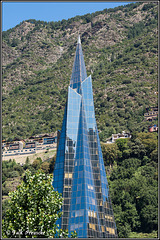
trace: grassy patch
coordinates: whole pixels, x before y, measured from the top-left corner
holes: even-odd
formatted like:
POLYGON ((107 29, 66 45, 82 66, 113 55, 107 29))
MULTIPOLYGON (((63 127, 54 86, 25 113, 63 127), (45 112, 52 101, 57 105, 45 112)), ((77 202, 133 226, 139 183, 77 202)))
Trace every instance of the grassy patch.
POLYGON ((129 238, 140 238, 138 239, 145 238, 157 238, 158 236, 158 235, 157 231, 153 231, 152 233, 143 233, 131 232, 129 236, 129 238))

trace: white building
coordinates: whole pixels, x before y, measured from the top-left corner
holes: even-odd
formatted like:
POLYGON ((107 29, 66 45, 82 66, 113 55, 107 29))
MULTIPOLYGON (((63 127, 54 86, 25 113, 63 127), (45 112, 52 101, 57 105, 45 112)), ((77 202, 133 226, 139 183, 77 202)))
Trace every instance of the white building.
POLYGON ((112 136, 110 140, 106 142, 109 143, 114 143, 117 139, 124 138, 122 139, 127 138, 131 138, 131 134, 129 133, 124 132, 126 131, 122 131, 122 133, 114 134, 112 134, 112 136))
POLYGON ((122 131, 122 133, 114 134, 112 134, 112 142, 114 143, 117 139, 122 138, 131 138, 131 134, 129 133, 125 133, 125 131, 122 131))

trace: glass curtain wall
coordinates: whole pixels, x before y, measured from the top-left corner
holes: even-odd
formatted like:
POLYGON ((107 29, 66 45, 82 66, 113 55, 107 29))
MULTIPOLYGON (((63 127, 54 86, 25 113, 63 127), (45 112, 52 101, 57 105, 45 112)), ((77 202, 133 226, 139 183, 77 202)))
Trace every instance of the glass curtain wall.
POLYGON ((87 77, 80 39, 78 36, 78 40, 75 57, 70 84, 68 91, 68 95, 59 143, 57 151, 57 155, 53 177, 53 185, 54 189, 62 193, 64 200, 62 209, 63 213, 62 217, 56 222, 64 229, 68 229, 70 233, 75 230, 79 238, 113 238, 117 237, 117 231, 110 199, 108 186, 99 137, 95 117, 93 96, 92 87, 92 81, 91 76, 87 77))

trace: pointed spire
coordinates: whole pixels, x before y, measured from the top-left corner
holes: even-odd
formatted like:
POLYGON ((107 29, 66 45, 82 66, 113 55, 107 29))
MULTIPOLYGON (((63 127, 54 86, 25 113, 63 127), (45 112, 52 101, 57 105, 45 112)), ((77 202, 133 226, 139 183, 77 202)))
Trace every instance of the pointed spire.
POLYGON ((78 40, 77 44, 81 44, 80 35, 78 35, 78 40))
POLYGON ((81 93, 81 82, 83 82, 87 77, 87 76, 84 60, 82 49, 81 41, 80 39, 80 35, 78 35, 78 39, 76 51, 74 62, 73 68, 72 70, 72 74, 70 82, 70 87, 74 89, 77 89, 77 92, 80 93, 81 93))

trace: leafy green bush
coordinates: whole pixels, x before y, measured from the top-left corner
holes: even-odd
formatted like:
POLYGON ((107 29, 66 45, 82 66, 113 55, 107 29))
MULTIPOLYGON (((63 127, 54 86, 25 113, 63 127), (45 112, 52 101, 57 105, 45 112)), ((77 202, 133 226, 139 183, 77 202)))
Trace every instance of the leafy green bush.
POLYGON ((122 84, 130 84, 131 82, 131 80, 130 79, 126 79, 124 80, 123 80, 122 84))
POLYGON ((140 35, 144 31, 145 27, 144 23, 142 21, 134 24, 133 23, 133 27, 130 27, 129 31, 128 32, 128 38, 130 39, 140 35))
POLYGON ((43 162, 40 167, 40 168, 43 172, 47 174, 48 172, 49 174, 49 165, 51 165, 47 162, 43 162))
POLYGON ((155 6, 154 3, 147 3, 149 4, 145 4, 142 9, 144 11, 148 10, 149 9, 154 7, 155 6))
POLYGON ((33 175, 30 171, 26 171, 22 185, 18 186, 17 190, 11 193, 10 194, 9 209, 6 211, 2 226, 3 232, 2 236, 5 238, 7 237, 11 238, 20 237, 24 238, 28 237, 49 238, 47 237, 53 238, 57 235, 63 237, 68 237, 68 231, 58 229, 56 223, 55 225, 56 220, 60 218, 62 214, 60 210, 62 205, 63 200, 60 195, 57 191, 53 191, 53 187, 51 183, 52 179, 52 176, 48 176, 40 171, 33 175), (29 232, 33 232, 32 236, 29 232), (40 233, 37 236, 36 232, 40 233))
POLYGON ((9 173, 9 178, 12 178, 20 176, 19 175, 18 171, 12 171, 10 172, 9 173))
POLYGON ((41 161, 38 159, 37 159, 33 161, 32 166, 34 168, 37 170, 38 170, 41 164, 41 161))
POLYGON ((131 90, 130 91, 129 96, 135 97, 134 96, 136 95, 136 91, 133 89, 131 90))
POLYGON ((20 42, 19 39, 15 38, 17 39, 13 38, 11 45, 12 47, 16 47, 20 42))
POLYGON ((14 166, 13 169, 18 172, 20 176, 22 175, 24 171, 22 166, 21 166, 18 164, 14 166))
POLYGON ((2 195, 5 196, 3 195, 7 196, 10 190, 10 188, 5 186, 2 186, 2 195))

